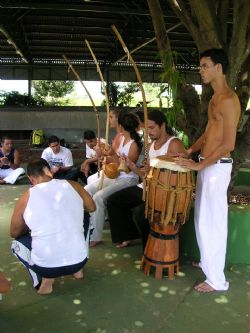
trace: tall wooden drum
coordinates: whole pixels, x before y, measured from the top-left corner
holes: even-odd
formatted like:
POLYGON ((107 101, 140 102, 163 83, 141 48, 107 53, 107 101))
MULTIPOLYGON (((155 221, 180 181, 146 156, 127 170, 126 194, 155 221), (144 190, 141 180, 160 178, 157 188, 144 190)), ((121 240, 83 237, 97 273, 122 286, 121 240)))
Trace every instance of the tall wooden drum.
POLYGON ((150 164, 151 168, 146 179, 146 203, 145 214, 150 223, 150 232, 142 260, 142 268, 145 275, 149 275, 151 270, 155 269, 155 278, 160 279, 164 274, 164 270, 168 270, 168 277, 173 280, 174 274, 179 272, 179 230, 181 225, 185 223, 187 217, 191 206, 194 184, 193 173, 189 170, 176 165, 173 159, 162 156, 151 160, 150 164))

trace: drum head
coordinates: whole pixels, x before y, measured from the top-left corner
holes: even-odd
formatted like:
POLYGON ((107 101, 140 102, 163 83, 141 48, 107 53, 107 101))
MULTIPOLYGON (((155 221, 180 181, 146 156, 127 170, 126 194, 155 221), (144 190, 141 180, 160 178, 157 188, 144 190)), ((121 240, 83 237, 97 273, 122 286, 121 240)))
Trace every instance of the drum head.
POLYGON ((174 171, 183 172, 189 172, 190 170, 186 168, 180 166, 175 163, 174 158, 163 156, 159 156, 150 160, 150 166, 159 169, 166 169, 174 171))

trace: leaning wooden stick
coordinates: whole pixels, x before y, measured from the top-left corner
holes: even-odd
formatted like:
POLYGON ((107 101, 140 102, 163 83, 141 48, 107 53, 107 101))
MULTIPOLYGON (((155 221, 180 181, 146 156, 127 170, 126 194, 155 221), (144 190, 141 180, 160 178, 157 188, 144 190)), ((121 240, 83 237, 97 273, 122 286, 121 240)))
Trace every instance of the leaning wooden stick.
MULTIPOLYGON (((119 32, 115 26, 116 25, 112 25, 111 27, 118 39, 122 46, 124 51, 127 55, 129 60, 132 64, 139 84, 142 95, 143 104, 144 118, 145 129, 144 132, 144 139, 145 155, 145 159, 147 163, 148 161, 148 121, 147 108, 146 97, 140 73, 136 64, 127 47, 122 37, 119 32)), ((143 192, 143 200, 145 200, 145 183, 144 181, 143 192)))
MULTIPOLYGON (((100 130, 100 121, 99 114, 96 107, 93 99, 87 88, 81 79, 79 75, 71 63, 65 55, 63 55, 63 57, 65 61, 68 65, 70 69, 71 69, 75 76, 78 80, 86 92, 91 102, 93 109, 94 112, 96 116, 97 130, 97 143, 98 147, 101 147, 100 130)), ((100 161, 98 158, 98 176, 100 172, 100 161)))
MULTIPOLYGON (((86 39, 85 42, 92 56, 97 68, 97 71, 100 77, 102 85, 103 90, 105 94, 106 106, 106 124, 105 143, 105 149, 109 148, 108 147, 109 131, 109 101, 107 92, 104 79, 99 65, 95 55, 88 41, 86 39)), ((104 160, 103 167, 103 171, 101 176, 98 188, 99 190, 102 189, 104 178, 104 171, 106 160, 105 158, 104 160)))

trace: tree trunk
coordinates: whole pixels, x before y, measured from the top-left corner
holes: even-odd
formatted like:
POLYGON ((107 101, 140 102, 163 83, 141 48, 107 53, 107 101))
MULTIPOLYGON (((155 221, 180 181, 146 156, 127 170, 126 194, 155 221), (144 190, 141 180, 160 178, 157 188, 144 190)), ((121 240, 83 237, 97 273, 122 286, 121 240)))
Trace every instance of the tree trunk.
MULTIPOLYGON (((249 0, 241 0, 233 1, 233 21, 231 38, 230 41, 227 34, 229 30, 227 22, 230 0, 212 0, 191 0, 187 1, 179 0, 167 0, 180 20, 191 34, 200 52, 206 49, 217 48, 223 48, 228 52, 229 60, 229 69, 227 77, 229 85, 234 89, 237 85, 237 92, 239 96, 243 112, 242 113, 243 117, 250 94, 250 73, 249 69, 250 57, 250 33, 248 30, 250 11, 249 0)), ((207 110, 209 101, 212 95, 212 89, 204 86, 202 91, 201 102, 199 104, 197 98, 189 86, 181 86, 178 92, 179 98, 183 101, 186 117, 179 115, 178 124, 188 135, 191 142, 203 132, 207 121, 207 110)), ((231 190, 240 167, 250 147, 250 122, 249 117, 247 122, 237 136, 234 155, 235 162, 233 166, 232 180, 230 186, 231 190)), ((156 35, 158 47, 160 51, 169 49, 169 44, 166 45, 158 40, 166 30, 164 21, 161 12, 160 4, 158 0, 148 0, 148 2, 156 35)))
POLYGON ((239 171, 246 158, 246 153, 248 152, 250 158, 249 150, 250 152, 250 117, 249 115, 245 125, 242 131, 237 134, 237 139, 234 154, 233 153, 234 160, 232 173, 231 180, 228 191, 229 194, 232 190, 239 171))
POLYGON ((147 0, 151 16, 156 38, 156 40, 160 54, 171 50, 171 48, 166 29, 163 15, 160 4, 158 0, 147 0))

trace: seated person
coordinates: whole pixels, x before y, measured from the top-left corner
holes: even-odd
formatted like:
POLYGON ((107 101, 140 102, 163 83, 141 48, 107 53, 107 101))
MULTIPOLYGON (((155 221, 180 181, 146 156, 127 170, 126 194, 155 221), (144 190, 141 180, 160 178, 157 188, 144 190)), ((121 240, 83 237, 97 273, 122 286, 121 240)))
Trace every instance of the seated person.
MULTIPOLYGON (((109 116, 109 127, 110 129, 114 129, 116 132, 116 134, 112 141, 112 148, 116 153, 118 149, 122 138, 122 133, 120 133, 120 131, 118 123, 118 119, 120 112, 120 110, 116 108, 112 108, 110 111, 109 116)), ((101 176, 97 171, 96 173, 88 177, 87 182, 88 186, 89 185, 95 182, 103 176, 101 172, 101 176)), ((101 159, 103 158, 103 154, 105 150, 96 147, 96 155, 101 159)), ((113 182, 104 175, 104 183, 111 183, 113 182)))
MULTIPOLYGON (((96 156, 96 152, 94 148, 97 144, 97 138, 93 130, 88 130, 84 132, 84 140, 86 144, 86 157, 85 161, 81 164, 80 171, 81 171, 79 176, 84 183, 87 184, 87 178, 91 175, 96 173, 98 169, 98 157, 96 156)), ((101 143, 105 143, 105 140, 102 138, 100 139, 101 143)))
POLYGON ((13 146, 12 138, 11 140, 8 136, 2 138, 1 142, 0 153, 0 184, 6 184, 4 183, 14 184, 18 178, 19 177, 25 174, 25 170, 24 169, 19 167, 20 165, 20 155, 17 149, 16 150, 13 146))
POLYGON ((33 285, 39 294, 48 294, 52 292, 53 288, 54 278, 70 274, 79 279, 83 277, 82 267, 87 263, 88 250, 84 234, 83 222, 84 216, 84 209, 89 212, 95 211, 95 204, 89 194, 84 190, 80 184, 72 181, 53 179, 48 163, 42 159, 38 159, 28 164, 27 171, 28 176, 33 186, 21 196, 15 207, 11 221, 10 234, 15 239, 12 244, 12 249, 13 253, 23 264, 28 270, 33 281, 33 285))
MULTIPOLYGON (((103 228, 105 219, 106 203, 107 198, 112 194, 120 190, 137 184, 139 177, 132 171, 128 168, 122 168, 115 179, 104 178, 101 190, 99 188, 100 180, 98 179, 92 182, 85 186, 86 191, 93 196, 96 206, 96 211, 91 216, 91 220, 92 224, 95 229, 91 238, 90 246, 92 247, 102 243, 103 228)), ((142 146, 141 140, 137 132, 138 125, 140 124, 137 118, 133 113, 119 113, 118 120, 118 127, 121 134, 120 142, 117 150, 113 149, 114 145, 110 148, 107 157, 106 155, 107 162, 106 168, 108 168, 108 164, 112 162, 118 166, 120 162, 124 162, 128 157, 132 162, 136 163, 140 153, 142 146)))
POLYGON ((71 151, 67 148, 60 145, 60 139, 56 136, 50 136, 48 140, 49 147, 45 148, 42 154, 41 158, 45 159, 48 163, 51 169, 52 174, 54 179, 58 179, 77 180, 79 173, 77 169, 73 169, 73 160, 71 151))
MULTIPOLYGON (((141 236, 143 249, 145 248, 149 231, 149 224, 144 215, 143 188, 142 184, 137 185, 122 189, 109 196, 107 200, 107 205, 111 234, 112 242, 115 243, 117 248, 122 248, 128 246, 131 241, 141 236), (143 209, 139 209, 141 205, 143 209)), ((174 136, 172 131, 168 126, 166 117, 163 112, 156 110, 151 110, 148 115, 148 132, 149 136, 152 141, 149 150, 149 160, 162 155, 172 155, 178 153, 185 153, 185 149, 182 142, 178 138, 174 136)), ((127 163, 130 169, 131 170, 143 179, 149 170, 149 166, 139 167, 128 159, 127 163)))

